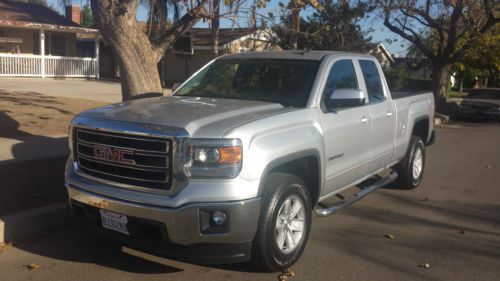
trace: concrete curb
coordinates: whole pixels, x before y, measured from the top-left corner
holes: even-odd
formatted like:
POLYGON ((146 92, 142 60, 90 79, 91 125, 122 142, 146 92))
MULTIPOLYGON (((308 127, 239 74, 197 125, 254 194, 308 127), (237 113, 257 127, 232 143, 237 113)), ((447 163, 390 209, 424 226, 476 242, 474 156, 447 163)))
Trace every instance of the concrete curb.
POLYGON ((12 241, 21 238, 35 234, 58 227, 68 221, 70 217, 69 206, 67 202, 59 203, 39 208, 13 214, 0 217, 0 243, 8 241, 12 241))

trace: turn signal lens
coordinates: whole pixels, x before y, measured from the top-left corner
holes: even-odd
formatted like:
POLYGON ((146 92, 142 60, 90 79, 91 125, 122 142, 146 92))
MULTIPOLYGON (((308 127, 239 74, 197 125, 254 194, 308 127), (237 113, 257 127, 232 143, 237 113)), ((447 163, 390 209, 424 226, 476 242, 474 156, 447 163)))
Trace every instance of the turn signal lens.
POLYGON ((240 146, 233 146, 229 147, 220 147, 219 150, 219 159, 218 163, 223 164, 233 164, 238 163, 241 161, 242 157, 242 150, 240 146))

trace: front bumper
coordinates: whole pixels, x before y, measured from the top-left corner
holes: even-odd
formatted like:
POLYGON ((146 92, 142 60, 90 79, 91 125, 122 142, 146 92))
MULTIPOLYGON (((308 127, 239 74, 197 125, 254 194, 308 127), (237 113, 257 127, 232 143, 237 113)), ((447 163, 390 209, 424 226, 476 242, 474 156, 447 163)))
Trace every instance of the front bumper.
POLYGON ((67 186, 70 202, 74 201, 79 203, 97 208, 106 210, 132 217, 139 218, 161 223, 165 226, 168 238, 171 242, 182 245, 191 245, 201 243, 210 243, 237 244, 251 241, 254 237, 256 232, 260 212, 261 198, 256 198, 247 200, 232 202, 206 203, 199 203, 189 204, 179 208, 164 208, 123 201, 105 197, 87 192, 70 185, 67 186), (206 211, 215 210, 222 210, 229 214, 228 223, 228 233, 208 234, 202 234, 200 227, 200 211, 206 211))

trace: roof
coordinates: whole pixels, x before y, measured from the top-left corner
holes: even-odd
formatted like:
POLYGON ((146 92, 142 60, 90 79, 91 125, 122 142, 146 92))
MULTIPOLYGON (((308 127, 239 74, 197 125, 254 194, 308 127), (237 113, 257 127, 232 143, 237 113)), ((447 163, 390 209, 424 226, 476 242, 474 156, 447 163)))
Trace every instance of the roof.
POLYGON ((293 59, 316 60, 320 60, 324 57, 328 55, 339 56, 345 56, 368 57, 373 58, 365 54, 349 52, 329 51, 305 51, 289 50, 284 51, 273 51, 253 52, 249 52, 239 53, 228 55, 221 57, 221 59, 237 59, 241 58, 248 59, 293 59))
POLYGON ((49 29, 72 32, 97 32, 97 30, 93 29, 84 28, 45 6, 33 3, 17 2, 4 0, 0 0, 0 26, 17 27, 22 27, 32 29, 49 29))
MULTIPOLYGON (((245 36, 256 33, 259 29, 251 28, 220 28, 219 31, 219 35, 218 37, 219 41, 219 45, 224 45, 245 36)), ((207 28, 193 28, 188 31, 192 37, 193 46, 211 46, 211 30, 207 28)))
MULTIPOLYGON (((253 34, 262 29, 256 28, 220 28, 218 37, 219 41, 219 46, 222 46, 236 40, 249 35, 253 34)), ((191 36, 192 44, 193 46, 202 47, 211 47, 211 28, 192 28, 188 30, 187 35, 191 36)), ((141 21, 139 23, 142 27, 146 33, 152 32, 152 37, 158 36, 159 30, 157 25, 153 25, 152 30, 149 30, 149 26, 147 22, 141 21)), ((167 29, 171 26, 165 26, 165 29, 167 29)))

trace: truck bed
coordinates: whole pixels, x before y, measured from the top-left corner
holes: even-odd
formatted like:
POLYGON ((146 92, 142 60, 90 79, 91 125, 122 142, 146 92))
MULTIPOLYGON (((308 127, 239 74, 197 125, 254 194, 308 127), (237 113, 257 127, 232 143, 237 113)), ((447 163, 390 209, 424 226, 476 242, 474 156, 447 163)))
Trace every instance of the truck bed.
POLYGON ((412 96, 426 94, 430 92, 428 91, 391 91, 392 100, 393 99, 397 99, 412 96))

